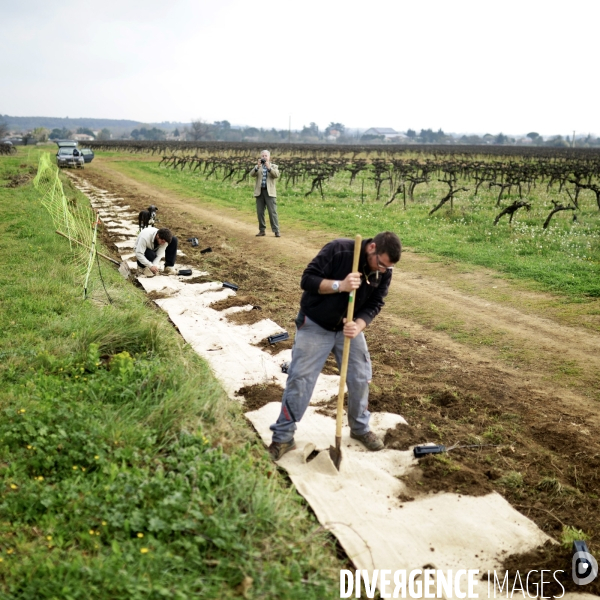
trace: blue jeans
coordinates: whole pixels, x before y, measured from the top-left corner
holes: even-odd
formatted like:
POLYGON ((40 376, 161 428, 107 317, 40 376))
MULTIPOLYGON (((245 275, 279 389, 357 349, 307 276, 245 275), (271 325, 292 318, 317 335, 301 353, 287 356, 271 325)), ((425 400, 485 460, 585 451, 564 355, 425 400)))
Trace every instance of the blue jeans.
MULTIPOLYGON (((339 368, 341 367, 344 339, 343 331, 334 332, 325 330, 305 316, 304 322, 299 324, 292 351, 292 358, 288 373, 287 383, 283 394, 281 410, 277 422, 270 427, 274 442, 288 442, 293 439, 296 426, 303 416, 309 404, 317 379, 331 351, 333 351, 339 368)), ((369 431, 369 423, 370 413, 368 407, 369 384, 372 377, 371 361, 363 332, 351 341, 347 376, 348 398, 348 420, 352 432, 361 436, 369 431)))

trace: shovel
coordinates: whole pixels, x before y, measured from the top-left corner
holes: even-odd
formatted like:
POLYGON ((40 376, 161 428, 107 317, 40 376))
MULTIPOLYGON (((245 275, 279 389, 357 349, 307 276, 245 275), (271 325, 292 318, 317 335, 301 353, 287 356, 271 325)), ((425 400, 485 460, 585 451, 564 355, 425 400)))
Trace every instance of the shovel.
MULTIPOLYGON (((349 358, 351 339, 344 336, 344 341, 341 370, 340 371, 340 380, 337 404, 336 423, 335 447, 330 446, 329 451, 330 457, 337 470, 339 471, 342 457, 341 450, 342 421, 344 396, 349 358)), ((353 261, 352 272, 357 272, 361 247, 362 237, 358 233, 355 238, 354 254, 353 261)), ((349 302, 347 314, 347 323, 353 320, 355 293, 355 289, 349 295, 349 302)))

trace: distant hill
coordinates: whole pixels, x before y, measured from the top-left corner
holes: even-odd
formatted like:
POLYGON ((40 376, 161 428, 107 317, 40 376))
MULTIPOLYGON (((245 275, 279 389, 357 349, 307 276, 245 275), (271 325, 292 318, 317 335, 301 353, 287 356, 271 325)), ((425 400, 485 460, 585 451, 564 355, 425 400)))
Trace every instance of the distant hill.
POLYGON ((95 118, 75 118, 43 117, 34 116, 28 117, 18 117, 0 114, 0 122, 6 122, 10 130, 28 131, 40 127, 44 127, 51 130, 55 128, 62 129, 62 127, 75 131, 79 128, 87 128, 93 130, 109 129, 114 134, 121 134, 143 126, 157 127, 166 131, 171 131, 177 128, 182 128, 190 123, 163 122, 161 123, 147 123, 131 120, 103 119, 95 118))

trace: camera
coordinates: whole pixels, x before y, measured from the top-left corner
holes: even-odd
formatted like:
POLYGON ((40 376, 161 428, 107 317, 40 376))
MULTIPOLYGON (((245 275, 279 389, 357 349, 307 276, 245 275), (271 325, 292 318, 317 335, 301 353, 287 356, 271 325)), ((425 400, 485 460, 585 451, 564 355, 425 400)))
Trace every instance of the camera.
POLYGON ((260 160, 261 164, 265 165, 264 164, 266 163, 266 159, 262 158, 260 160))

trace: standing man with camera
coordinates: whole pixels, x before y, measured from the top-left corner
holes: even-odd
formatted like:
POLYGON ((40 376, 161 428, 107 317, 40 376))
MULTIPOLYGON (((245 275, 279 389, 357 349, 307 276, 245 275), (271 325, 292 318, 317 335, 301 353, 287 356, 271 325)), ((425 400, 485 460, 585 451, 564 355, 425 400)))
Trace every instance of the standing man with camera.
POLYGON ((256 166, 251 170, 251 175, 256 178, 254 193, 256 200, 256 205, 259 228, 258 236, 265 236, 266 225, 265 218, 265 207, 267 208, 271 227, 276 237, 280 237, 276 198, 276 186, 275 181, 279 176, 278 166, 270 162, 270 152, 267 150, 263 150, 258 161, 256 166))

